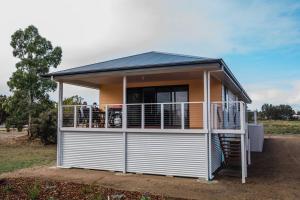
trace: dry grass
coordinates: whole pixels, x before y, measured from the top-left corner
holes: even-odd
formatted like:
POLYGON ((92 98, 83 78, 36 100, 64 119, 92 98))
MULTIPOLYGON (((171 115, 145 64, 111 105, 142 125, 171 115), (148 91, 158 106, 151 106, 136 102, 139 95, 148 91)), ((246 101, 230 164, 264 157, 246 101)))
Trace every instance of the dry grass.
POLYGON ((0 144, 0 174, 6 172, 14 171, 15 170, 34 166, 54 164, 56 159, 56 146, 53 145, 49 146, 45 146, 38 144, 0 144))
POLYGON ((264 125, 265 134, 300 134, 300 120, 296 121, 278 120, 264 120, 259 122, 264 125))

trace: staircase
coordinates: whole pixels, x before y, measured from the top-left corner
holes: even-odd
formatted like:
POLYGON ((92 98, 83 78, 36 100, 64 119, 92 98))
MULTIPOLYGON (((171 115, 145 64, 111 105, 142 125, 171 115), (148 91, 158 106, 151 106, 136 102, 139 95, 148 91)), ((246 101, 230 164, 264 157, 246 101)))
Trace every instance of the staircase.
POLYGON ((219 134, 219 138, 221 146, 222 152, 223 152, 224 160, 223 167, 228 168, 233 167, 237 167, 241 165, 241 139, 239 135, 237 136, 230 134, 219 134))

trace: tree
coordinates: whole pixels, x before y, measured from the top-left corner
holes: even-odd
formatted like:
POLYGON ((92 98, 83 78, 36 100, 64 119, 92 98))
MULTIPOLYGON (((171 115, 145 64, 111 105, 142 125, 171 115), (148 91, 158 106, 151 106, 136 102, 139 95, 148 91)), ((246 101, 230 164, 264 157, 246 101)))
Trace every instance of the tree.
POLYGON ((82 101, 85 99, 77 95, 73 96, 72 96, 64 99, 63 102, 64 105, 80 105, 84 102, 82 101))
POLYGON ((293 115, 295 112, 290 105, 285 105, 283 104, 274 106, 271 104, 264 104, 261 109, 261 111, 260 116, 265 119, 282 120, 287 120, 292 119, 293 115))
POLYGON ((7 97, 4 95, 0 95, 0 125, 4 123, 5 122, 8 115, 9 114, 5 111, 4 107, 5 101, 6 103, 7 97))
POLYGON ((32 121, 32 117, 38 117, 41 111, 46 106, 50 104, 49 95, 48 93, 54 91, 56 88, 56 84, 54 81, 41 77, 45 74, 49 72, 50 68, 56 68, 61 61, 62 51, 60 47, 53 47, 50 41, 40 35, 37 28, 32 25, 23 30, 21 29, 16 31, 11 37, 11 45, 13 49, 13 56, 20 60, 16 64, 16 70, 7 83, 10 89, 13 94, 9 101, 7 109, 9 110, 11 124, 15 120, 28 123, 28 133, 31 137, 30 133, 32 121), (14 105, 21 106, 16 109, 14 105))

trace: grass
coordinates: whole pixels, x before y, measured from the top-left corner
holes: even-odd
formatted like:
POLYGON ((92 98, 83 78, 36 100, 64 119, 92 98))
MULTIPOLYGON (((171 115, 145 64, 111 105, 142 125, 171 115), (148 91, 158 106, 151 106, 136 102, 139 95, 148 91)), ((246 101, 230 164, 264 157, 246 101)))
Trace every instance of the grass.
POLYGON ((28 199, 32 200, 36 200, 38 197, 40 193, 40 187, 39 183, 35 182, 33 186, 29 186, 27 189, 27 193, 28 199))
POLYGON ((14 170, 31 167, 35 166, 44 165, 54 164, 56 159, 56 146, 53 145, 49 146, 45 146, 38 144, 22 144, 24 145, 18 144, 0 144, 0 174, 6 172, 14 171, 14 170))
POLYGON ((258 123, 262 123, 264 126, 265 134, 300 134, 300 120, 296 121, 278 120, 263 120, 258 123))

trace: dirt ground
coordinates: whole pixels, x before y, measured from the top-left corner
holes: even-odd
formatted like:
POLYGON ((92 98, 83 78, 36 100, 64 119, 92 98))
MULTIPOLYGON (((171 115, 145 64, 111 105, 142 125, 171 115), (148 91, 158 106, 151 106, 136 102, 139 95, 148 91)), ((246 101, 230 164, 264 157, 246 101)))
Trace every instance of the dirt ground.
POLYGON ((15 129, 10 131, 11 132, 6 132, 6 129, 2 129, 1 131, 0 129, 0 144, 9 144, 22 143, 22 142, 27 140, 27 132, 25 131, 19 132, 16 130, 15 129))
POLYGON ((248 170, 247 184, 241 184, 241 179, 238 177, 217 176, 215 180, 208 182, 201 180, 186 178, 171 177, 147 175, 126 174, 103 171, 76 169, 58 169, 54 167, 38 167, 29 169, 25 169, 10 173, 0 175, 0 178, 36 177, 58 181, 65 181, 78 183, 97 184, 105 187, 123 190, 145 192, 177 198, 198 199, 255 199, 300 199, 300 136, 267 136, 265 140, 263 153, 252 153, 252 164, 248 170))

